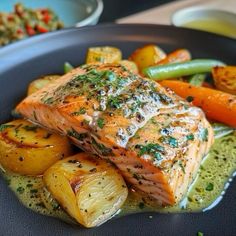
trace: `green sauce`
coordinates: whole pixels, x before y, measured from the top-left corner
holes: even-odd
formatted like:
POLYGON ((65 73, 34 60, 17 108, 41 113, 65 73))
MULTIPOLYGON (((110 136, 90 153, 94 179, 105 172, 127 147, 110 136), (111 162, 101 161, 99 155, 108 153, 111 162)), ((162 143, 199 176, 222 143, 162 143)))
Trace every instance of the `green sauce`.
MULTIPOLYGON (((157 212, 196 212, 209 210, 217 204, 222 198, 225 191, 229 184, 236 169, 236 131, 223 137, 217 138, 209 153, 202 162, 198 175, 185 197, 177 206, 162 208, 156 205, 154 201, 146 196, 132 189, 130 191, 126 202, 117 215, 120 216, 132 213, 148 211, 157 212)), ((70 223, 77 223, 61 209, 59 205, 52 197, 48 191, 44 188, 43 184, 42 177, 30 177, 22 176, 8 172, 3 172, 3 175, 9 183, 9 186, 25 206, 39 213, 59 218, 70 223)))
POLYGON ((216 33, 227 36, 231 37, 236 38, 236 25, 227 21, 224 21, 219 19, 213 18, 209 18, 211 19, 205 18, 207 19, 199 19, 187 22, 181 26, 188 28, 197 29, 210 32, 216 33))

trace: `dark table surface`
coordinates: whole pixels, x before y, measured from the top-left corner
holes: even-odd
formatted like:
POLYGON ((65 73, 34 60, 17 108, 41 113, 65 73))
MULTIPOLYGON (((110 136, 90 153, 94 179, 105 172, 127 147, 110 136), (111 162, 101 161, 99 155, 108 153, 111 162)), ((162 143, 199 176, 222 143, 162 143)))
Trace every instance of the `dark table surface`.
POLYGON ((138 12, 170 2, 175 2, 172 0, 103 0, 104 4, 104 10, 100 19, 100 23, 103 22, 111 22, 119 18, 127 16, 138 12))

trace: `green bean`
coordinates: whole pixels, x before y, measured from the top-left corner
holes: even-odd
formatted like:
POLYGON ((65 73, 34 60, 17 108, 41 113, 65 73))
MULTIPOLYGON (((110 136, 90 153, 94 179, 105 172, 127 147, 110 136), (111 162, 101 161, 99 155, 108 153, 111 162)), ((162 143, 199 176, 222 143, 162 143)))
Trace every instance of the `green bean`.
POLYGON ((198 86, 202 86, 202 85, 205 80, 207 76, 207 74, 205 73, 201 73, 199 74, 195 74, 190 77, 189 82, 191 85, 198 86))
POLYGON ((64 65, 64 72, 65 74, 69 72, 73 69, 75 68, 70 64, 71 63, 65 62, 64 65))
POLYGON ((204 73, 211 72, 211 69, 216 66, 221 66, 225 64, 221 62, 216 60, 208 59, 196 59, 190 61, 179 63, 168 64, 164 65, 154 66, 146 68, 143 70, 143 74, 147 76, 152 79, 159 80, 167 79, 172 78, 178 78, 178 77, 191 75, 199 73, 204 73))

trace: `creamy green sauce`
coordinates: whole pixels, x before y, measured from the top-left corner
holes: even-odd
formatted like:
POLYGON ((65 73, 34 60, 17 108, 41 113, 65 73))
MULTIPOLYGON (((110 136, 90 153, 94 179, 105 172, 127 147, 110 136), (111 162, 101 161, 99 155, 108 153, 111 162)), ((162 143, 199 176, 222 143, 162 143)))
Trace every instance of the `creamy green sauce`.
POLYGON ((215 18, 207 18, 203 19, 199 19, 191 21, 188 22, 182 25, 183 26, 187 28, 199 29, 202 30, 210 32, 216 33, 234 38, 236 38, 236 25, 233 23, 226 20, 219 19, 215 18))
MULTIPOLYGON (((120 216, 132 213, 148 211, 159 212, 196 212, 209 210, 217 204, 218 204, 230 183, 233 175, 236 170, 236 131, 226 131, 225 132, 231 133, 216 140, 209 153, 202 162, 199 172, 194 182, 191 186, 185 198, 177 206, 162 208, 156 205, 154 201, 146 197, 145 194, 141 194, 131 189, 126 202, 117 215, 120 216)), ((11 189, 18 197, 21 202, 27 207, 39 213, 59 218, 70 223, 75 223, 75 221, 68 216, 59 205, 51 196, 49 192, 44 188, 43 184, 42 177, 27 177, 3 171, 3 175, 6 179, 11 189)))

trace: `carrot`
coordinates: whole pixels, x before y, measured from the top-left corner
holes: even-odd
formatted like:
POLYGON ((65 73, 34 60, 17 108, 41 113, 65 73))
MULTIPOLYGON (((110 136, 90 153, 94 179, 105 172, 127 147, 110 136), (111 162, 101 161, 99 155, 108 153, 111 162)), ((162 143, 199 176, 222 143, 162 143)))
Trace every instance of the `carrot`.
POLYGON ((231 126, 236 127, 236 96, 217 90, 209 88, 203 87, 196 87, 184 82, 171 80, 164 80, 159 82, 162 86, 171 88, 175 92, 180 96, 186 99, 190 99, 195 106, 201 107, 206 114, 207 117, 226 124, 231 126))
POLYGON ((168 64, 172 63, 183 62, 191 60, 191 56, 190 52, 186 49, 179 49, 177 50, 176 50, 169 54, 163 59, 157 63, 155 64, 157 65, 161 65, 168 64))

